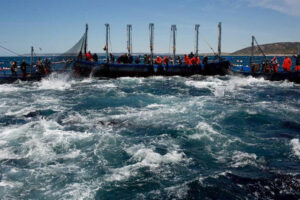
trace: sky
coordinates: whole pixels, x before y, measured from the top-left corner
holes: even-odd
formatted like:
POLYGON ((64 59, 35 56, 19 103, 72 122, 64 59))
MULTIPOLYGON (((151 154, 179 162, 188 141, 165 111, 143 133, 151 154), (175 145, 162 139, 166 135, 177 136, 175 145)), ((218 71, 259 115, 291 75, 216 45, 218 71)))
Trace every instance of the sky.
MULTIPOLYGON (((0 44, 20 54, 29 53, 31 45, 35 47, 37 53, 63 53, 72 47, 80 38, 85 30, 85 23, 89 24, 88 47, 92 52, 102 53, 105 42, 105 23, 109 23, 111 28, 112 52, 126 52, 126 24, 132 24, 133 52, 149 52, 149 32, 148 27, 149 23, 155 23, 154 52, 159 53, 170 53, 170 28, 172 24, 177 24, 177 53, 186 53, 194 50, 194 24, 200 24, 200 38, 199 43, 200 53, 210 53, 210 44, 216 52, 217 48, 218 29, 217 28, 218 22, 222 22, 223 27, 222 42, 222 52, 233 52, 250 45, 252 35, 255 35, 260 44, 279 42, 293 42, 300 41, 300 0, 0 0, 0 44)), ((12 54, 0 48, 0 56, 7 56, 12 54)))

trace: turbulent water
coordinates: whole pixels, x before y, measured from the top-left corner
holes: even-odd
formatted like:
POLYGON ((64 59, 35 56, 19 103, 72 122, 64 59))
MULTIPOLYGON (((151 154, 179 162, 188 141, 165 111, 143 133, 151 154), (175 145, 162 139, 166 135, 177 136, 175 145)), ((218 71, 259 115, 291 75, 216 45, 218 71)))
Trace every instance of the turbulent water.
POLYGON ((300 86, 289 82, 271 82, 260 79, 230 76, 222 77, 211 77, 195 76, 187 78, 177 77, 124 78, 110 79, 75 79, 66 74, 59 75, 55 74, 38 82, 20 82, 9 85, 0 85, 0 199, 228 199, 300 199, 300 86))

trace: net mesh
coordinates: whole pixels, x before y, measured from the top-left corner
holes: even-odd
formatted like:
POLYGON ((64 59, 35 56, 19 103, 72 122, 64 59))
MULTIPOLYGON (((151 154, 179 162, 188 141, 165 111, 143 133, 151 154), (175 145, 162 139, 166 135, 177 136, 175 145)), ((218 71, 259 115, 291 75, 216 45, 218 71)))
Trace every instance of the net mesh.
POLYGON ((79 53, 82 52, 80 53, 84 54, 86 49, 87 43, 87 32, 85 32, 78 42, 71 48, 67 51, 60 55, 61 56, 67 57, 78 56, 79 53))

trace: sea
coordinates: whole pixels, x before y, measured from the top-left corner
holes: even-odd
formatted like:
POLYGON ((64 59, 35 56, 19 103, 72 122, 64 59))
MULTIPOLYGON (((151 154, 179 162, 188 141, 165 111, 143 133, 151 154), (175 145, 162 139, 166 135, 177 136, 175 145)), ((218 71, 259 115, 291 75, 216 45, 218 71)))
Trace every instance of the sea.
MULTIPOLYGON (((70 73, 58 74, 54 73, 38 82, 18 81, 12 84, 0 84, 0 199, 179 199, 300 199, 300 85, 286 81, 272 82, 259 78, 236 76, 212 76, 170 77, 156 76, 144 78, 140 77, 104 78, 76 78, 70 73)), ((249 62, 249 57, 231 57, 238 64, 244 65, 249 62)), ((10 58, 1 57, 2 67, 8 65, 10 58)), ((21 60, 30 58, 17 58, 21 60)))

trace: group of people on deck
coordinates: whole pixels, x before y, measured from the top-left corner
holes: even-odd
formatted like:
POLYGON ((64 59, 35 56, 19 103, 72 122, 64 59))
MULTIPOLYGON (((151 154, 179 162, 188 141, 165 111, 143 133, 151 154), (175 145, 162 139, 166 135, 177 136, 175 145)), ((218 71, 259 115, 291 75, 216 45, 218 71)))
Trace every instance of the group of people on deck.
MULTIPOLYGON (((51 73, 51 63, 49 59, 45 58, 43 62, 40 58, 39 58, 35 66, 36 66, 36 73, 43 75, 47 75, 51 73)), ((29 66, 31 65, 25 62, 27 61, 23 60, 20 64, 21 73, 22 77, 26 77, 27 75, 27 66, 29 66)), ((17 76, 18 66, 16 61, 11 61, 10 64, 11 72, 12 76, 17 76)))
MULTIPOLYGON (((278 72, 278 70, 279 66, 280 66, 276 56, 272 58, 271 62, 271 66, 269 66, 264 69, 263 70, 267 72, 269 71, 278 72)), ((284 72, 290 72, 293 64, 292 59, 290 57, 286 56, 284 59, 282 66, 284 72)), ((300 54, 297 56, 295 56, 296 62, 295 67, 295 71, 300 71, 300 54)))

